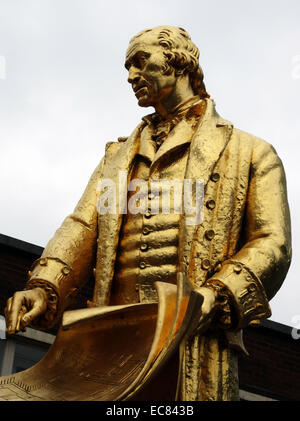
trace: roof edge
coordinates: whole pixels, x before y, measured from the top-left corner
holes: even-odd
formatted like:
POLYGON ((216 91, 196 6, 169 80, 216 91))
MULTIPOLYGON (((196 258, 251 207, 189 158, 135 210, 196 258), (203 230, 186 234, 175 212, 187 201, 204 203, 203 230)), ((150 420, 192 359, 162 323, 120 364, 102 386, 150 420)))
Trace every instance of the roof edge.
POLYGON ((14 238, 0 233, 0 245, 6 246, 20 250, 29 253, 36 255, 39 257, 42 253, 44 249, 43 247, 14 238))

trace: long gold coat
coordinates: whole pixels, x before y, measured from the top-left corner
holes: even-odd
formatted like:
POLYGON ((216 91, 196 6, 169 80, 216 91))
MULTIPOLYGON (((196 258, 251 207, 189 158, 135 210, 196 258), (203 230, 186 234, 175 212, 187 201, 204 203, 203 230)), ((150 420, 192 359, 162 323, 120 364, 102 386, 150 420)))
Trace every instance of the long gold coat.
MULTIPOLYGON (((205 187, 205 209, 203 222, 197 226, 185 225, 185 214, 181 218, 178 254, 179 258, 179 270, 185 272, 195 286, 202 286, 208 279, 222 282, 228 288, 234 310, 235 332, 258 319, 270 317, 271 313, 268 302, 275 294, 283 282, 290 264, 291 255, 289 210, 287 201, 285 175, 281 162, 272 146, 265 141, 236 129, 216 113, 213 101, 208 98, 205 114, 192 139, 185 179, 203 179, 205 187), (207 238, 206 231, 214 231, 214 237, 207 238)), ((142 122, 125 142, 107 144, 105 156, 93 174, 86 189, 73 214, 67 217, 48 244, 41 258, 34 265, 28 287, 34 286, 40 281, 45 282, 55 290, 58 296, 58 314, 54 317, 49 315, 46 327, 54 324, 72 296, 89 276, 95 262, 95 286, 92 306, 108 305, 123 214, 99 215, 96 208, 99 192, 97 188, 100 179, 105 178, 114 180, 118 186, 120 170, 129 172, 138 147, 139 135, 144 126, 142 122)), ((233 377, 230 364, 215 366, 214 370, 202 370, 205 362, 201 356, 201 348, 206 347, 206 359, 219 352, 216 361, 220 360, 219 347, 211 341, 201 345, 197 336, 187 342, 183 355, 180 398, 189 400, 204 399, 232 399, 230 392, 220 392, 220 388, 226 389, 226 385, 233 377), (200 382, 207 392, 199 393, 200 382)), ((185 136, 184 122, 179 122, 175 129, 179 138, 185 136)), ((118 201, 121 196, 117 195, 117 210, 119 205, 118 201)))

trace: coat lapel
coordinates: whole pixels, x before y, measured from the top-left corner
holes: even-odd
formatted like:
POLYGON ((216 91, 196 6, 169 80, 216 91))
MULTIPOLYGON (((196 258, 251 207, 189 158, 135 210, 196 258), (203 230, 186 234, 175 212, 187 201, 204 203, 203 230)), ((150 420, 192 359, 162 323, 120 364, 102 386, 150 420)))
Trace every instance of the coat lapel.
MULTIPOLYGON (((232 131, 232 123, 222 119, 215 111, 214 102, 208 98, 205 114, 201 120, 193 138, 191 144, 188 162, 186 170, 185 179, 193 180, 193 185, 198 180, 202 180, 204 187, 204 191, 215 166, 223 152, 230 138, 232 131)), ((197 225, 187 225, 186 220, 187 216, 184 211, 180 224, 179 245, 179 270, 188 276, 188 271, 195 229, 197 225)), ((192 202, 197 203, 194 196, 192 202)), ((193 188, 193 194, 195 197, 195 192, 193 188)))
POLYGON ((108 146, 106 151, 104 168, 103 169, 102 180, 108 179, 112 181, 116 187, 116 204, 115 208, 116 212, 99 215, 99 225, 97 259, 97 263, 93 305, 109 305, 110 288, 113 277, 115 260, 123 214, 122 211, 125 207, 127 200, 127 186, 132 163, 139 147, 140 132, 144 124, 142 122, 135 130, 125 143, 113 143, 108 146))

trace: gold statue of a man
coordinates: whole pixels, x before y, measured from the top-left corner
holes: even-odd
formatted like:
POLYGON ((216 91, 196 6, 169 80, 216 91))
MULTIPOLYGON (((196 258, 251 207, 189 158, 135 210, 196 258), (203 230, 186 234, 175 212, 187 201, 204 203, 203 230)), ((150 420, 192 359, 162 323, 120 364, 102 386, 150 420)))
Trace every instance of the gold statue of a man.
POLYGON ((66 218, 46 247, 41 258, 35 262, 25 291, 17 292, 7 302, 6 317, 9 334, 32 323, 48 329, 58 323, 63 311, 82 284, 89 277, 94 265, 95 287, 91 307, 153 301, 157 300, 154 282, 159 281, 175 284, 178 270, 184 270, 189 279, 204 297, 199 325, 207 325, 206 333, 200 335, 195 331, 187 340, 181 357, 179 387, 179 400, 238 400, 238 388, 236 347, 240 330, 260 319, 269 317, 271 313, 268 302, 281 286, 290 264, 291 253, 290 236, 290 221, 284 171, 280 160, 272 146, 260 139, 235 128, 216 113, 214 103, 206 92, 199 60, 199 51, 184 28, 162 26, 140 32, 130 42, 127 52, 125 66, 128 71, 128 78, 140 106, 154 107, 155 113, 146 116, 129 137, 107 144, 105 156, 93 174, 83 195, 73 213, 66 218), (190 224, 183 213, 175 212, 174 200, 169 213, 162 212, 162 205, 154 191, 146 195, 146 208, 144 212, 99 212, 100 180, 111 180, 119 186, 120 174, 126 174, 126 196, 129 202, 134 200, 133 180, 142 180, 150 184, 161 181, 203 180, 204 193, 202 218, 190 224), (156 199, 158 205, 155 213, 153 204, 156 199))

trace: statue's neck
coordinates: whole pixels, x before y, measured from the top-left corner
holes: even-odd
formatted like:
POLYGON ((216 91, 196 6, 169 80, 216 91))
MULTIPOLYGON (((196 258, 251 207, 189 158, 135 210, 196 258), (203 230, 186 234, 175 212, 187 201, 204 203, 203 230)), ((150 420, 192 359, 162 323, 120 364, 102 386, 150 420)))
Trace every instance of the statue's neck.
POLYGON ((190 84, 188 75, 184 76, 186 77, 178 78, 175 85, 169 95, 165 97, 154 106, 155 110, 161 117, 166 118, 171 114, 183 104, 192 99, 195 95, 190 84))

